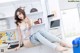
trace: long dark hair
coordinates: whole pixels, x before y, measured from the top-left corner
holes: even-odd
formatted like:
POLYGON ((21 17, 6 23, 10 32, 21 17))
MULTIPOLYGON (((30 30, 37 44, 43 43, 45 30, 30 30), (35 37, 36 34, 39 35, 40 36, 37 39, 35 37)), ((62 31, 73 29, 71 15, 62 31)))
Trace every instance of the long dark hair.
POLYGON ((15 18, 16 22, 15 22, 17 26, 19 22, 20 24, 22 20, 23 19, 19 19, 17 15, 17 12, 19 12, 23 14, 24 16, 24 20, 26 17, 26 15, 24 9, 23 10, 20 6, 20 8, 17 8, 16 12, 15 10, 15 18))

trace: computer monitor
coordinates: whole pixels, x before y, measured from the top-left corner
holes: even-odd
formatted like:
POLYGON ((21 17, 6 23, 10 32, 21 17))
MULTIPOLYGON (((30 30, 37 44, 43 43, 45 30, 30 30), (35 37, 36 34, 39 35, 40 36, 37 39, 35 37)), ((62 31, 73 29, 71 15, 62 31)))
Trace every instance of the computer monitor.
POLYGON ((60 20, 52 20, 54 21, 50 21, 50 29, 55 28, 61 27, 60 26, 60 20))

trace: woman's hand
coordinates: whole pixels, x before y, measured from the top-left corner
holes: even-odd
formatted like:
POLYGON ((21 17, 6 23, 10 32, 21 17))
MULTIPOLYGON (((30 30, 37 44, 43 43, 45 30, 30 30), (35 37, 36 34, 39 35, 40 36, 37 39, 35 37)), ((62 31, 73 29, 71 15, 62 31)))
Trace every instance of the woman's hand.
POLYGON ((15 48, 15 52, 16 51, 20 49, 20 46, 19 46, 15 48))

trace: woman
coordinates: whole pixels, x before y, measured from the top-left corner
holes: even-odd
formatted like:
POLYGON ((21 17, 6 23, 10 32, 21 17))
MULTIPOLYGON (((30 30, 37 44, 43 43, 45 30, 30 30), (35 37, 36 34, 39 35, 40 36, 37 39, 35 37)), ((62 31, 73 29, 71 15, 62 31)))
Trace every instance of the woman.
POLYGON ((37 46, 35 45, 43 44, 52 48, 54 48, 59 51, 61 51, 68 50, 63 46, 70 47, 70 45, 68 45, 60 39, 56 37, 56 36, 51 34, 46 31, 40 30, 35 33, 31 35, 30 32, 31 26, 30 19, 29 21, 28 16, 27 18, 24 10, 25 9, 19 8, 18 8, 15 13, 15 18, 16 22, 15 22, 17 26, 18 33, 19 37, 19 45, 16 49, 16 50, 20 48, 21 44, 21 42, 24 46, 25 47, 29 48, 30 47, 37 46), (61 44, 61 46, 57 45, 51 42, 57 42, 61 44))

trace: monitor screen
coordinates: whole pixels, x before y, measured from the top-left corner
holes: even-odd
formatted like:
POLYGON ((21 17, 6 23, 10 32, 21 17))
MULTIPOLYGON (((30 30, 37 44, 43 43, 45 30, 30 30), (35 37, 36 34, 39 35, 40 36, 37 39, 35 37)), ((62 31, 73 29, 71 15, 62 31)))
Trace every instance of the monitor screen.
POLYGON ((57 27, 61 26, 60 25, 60 20, 54 20, 50 22, 50 28, 57 27))

